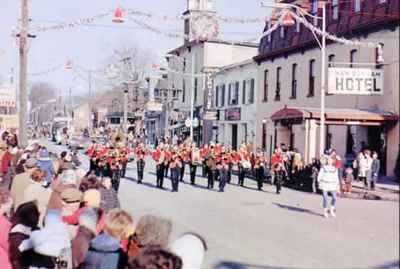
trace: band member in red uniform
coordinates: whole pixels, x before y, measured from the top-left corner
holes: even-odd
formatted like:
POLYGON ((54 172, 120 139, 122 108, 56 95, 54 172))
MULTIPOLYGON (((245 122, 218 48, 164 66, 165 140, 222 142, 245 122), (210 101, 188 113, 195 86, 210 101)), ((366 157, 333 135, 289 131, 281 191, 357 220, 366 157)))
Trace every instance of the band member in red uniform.
POLYGON ((137 164, 138 182, 136 183, 141 184, 143 180, 144 169, 145 167, 145 161, 144 159, 146 154, 144 150, 142 145, 141 145, 136 149, 135 154, 137 160, 137 164))
POLYGON ((174 154, 173 156, 170 164, 171 174, 172 192, 178 192, 179 188, 179 185, 180 171, 182 167, 181 157, 177 154, 174 154))
POLYGON ((154 151, 152 155, 153 159, 156 163, 157 184, 157 187, 161 189, 163 189, 163 185, 165 169, 165 153, 162 145, 161 145, 154 151))

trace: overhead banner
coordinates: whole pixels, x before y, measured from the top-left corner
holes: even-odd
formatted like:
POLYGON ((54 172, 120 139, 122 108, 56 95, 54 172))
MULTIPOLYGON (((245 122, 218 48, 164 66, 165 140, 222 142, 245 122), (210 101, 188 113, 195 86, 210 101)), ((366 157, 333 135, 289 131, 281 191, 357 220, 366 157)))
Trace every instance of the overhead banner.
POLYGON ((383 70, 379 69, 357 68, 328 68, 328 94, 360 95, 383 95, 384 75, 383 70))

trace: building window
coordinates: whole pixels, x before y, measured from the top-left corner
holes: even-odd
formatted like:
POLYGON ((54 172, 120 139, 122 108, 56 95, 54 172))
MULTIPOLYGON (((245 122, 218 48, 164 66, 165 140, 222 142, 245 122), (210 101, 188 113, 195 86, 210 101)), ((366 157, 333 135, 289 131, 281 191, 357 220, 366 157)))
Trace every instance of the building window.
POLYGON ((194 94, 193 92, 194 96, 194 102, 198 101, 197 100, 198 86, 198 78, 195 78, 194 83, 194 94))
POLYGON ((280 96, 281 84, 280 79, 281 73, 280 75, 281 71, 281 67, 277 67, 276 72, 276 86, 275 97, 275 101, 280 101, 280 96))
POLYGON ((239 101, 239 89, 240 85, 238 81, 237 83, 236 81, 233 94, 232 105, 238 105, 239 101))
POLYGON ((381 46, 382 51, 380 53, 379 50, 381 50, 377 47, 375 50, 375 56, 376 68, 379 69, 383 66, 383 59, 384 61, 383 54, 383 49, 384 45, 383 43, 379 43, 381 46), (381 53, 382 53, 382 55, 378 55, 381 53), (378 58, 382 57, 381 58, 381 59, 378 58))
POLYGON ((339 9, 338 0, 332 0, 332 18, 333 20, 337 20, 339 16, 339 9))
POLYGON ((242 89, 242 104, 246 104, 246 82, 244 79, 242 89))
POLYGON ((354 11, 356 12, 360 12, 361 10, 361 0, 355 0, 354 5, 354 11))
POLYGON ((221 107, 224 107, 225 105, 225 84, 222 85, 221 96, 221 107))
POLYGON ((353 63, 357 62, 356 61, 357 54, 357 50, 355 49, 354 49, 350 51, 350 68, 353 68, 353 63))
POLYGON ((220 95, 219 90, 219 86, 216 86, 215 95, 215 107, 219 107, 219 93, 220 95))
POLYGON ((315 60, 313 59, 314 60, 310 60, 309 65, 309 84, 308 97, 313 97, 315 93, 315 60))
POLYGON ((291 99, 296 99, 297 93, 297 65, 296 63, 292 65, 292 76, 291 99))
POLYGON ((182 103, 185 103, 186 87, 186 81, 187 80, 183 79, 182 84, 182 103))
POLYGON ((265 70, 264 73, 264 83, 263 98, 263 102, 267 102, 268 100, 268 70, 265 70))
POLYGON ((328 67, 332 67, 334 66, 335 56, 334 54, 330 54, 328 57, 328 67))
POLYGON ((228 88, 228 105, 231 105, 232 95, 232 93, 233 83, 229 83, 228 88))
POLYGON ((317 15, 318 11, 318 1, 316 0, 312 0, 311 3, 311 12, 313 15, 317 15))
POLYGON ((262 149, 266 150, 264 149, 266 149, 267 140, 266 142, 267 138, 267 126, 266 122, 263 121, 262 126, 262 149))
POLYGON ((250 85, 249 100, 248 98, 249 104, 253 104, 254 102, 255 85, 255 81, 254 79, 250 79, 250 85))

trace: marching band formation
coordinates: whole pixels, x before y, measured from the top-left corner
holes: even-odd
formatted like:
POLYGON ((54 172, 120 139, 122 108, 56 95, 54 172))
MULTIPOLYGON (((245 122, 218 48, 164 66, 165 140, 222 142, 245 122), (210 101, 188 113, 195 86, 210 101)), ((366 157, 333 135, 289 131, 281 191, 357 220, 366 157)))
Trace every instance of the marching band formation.
POLYGON ((224 146, 220 144, 212 144, 199 148, 194 144, 188 141, 184 142, 179 145, 172 145, 161 143, 154 149, 150 149, 143 144, 138 144, 131 147, 127 147, 121 141, 117 141, 112 145, 102 145, 94 142, 89 148, 86 153, 90 159, 90 168, 89 172, 101 177, 110 177, 114 188, 118 191, 120 179, 125 177, 127 164, 130 160, 134 159, 136 163, 137 173, 137 183, 142 184, 147 155, 154 160, 156 167, 156 176, 157 180, 156 184, 158 188, 164 189, 164 178, 170 175, 171 183, 173 192, 179 191, 179 183, 184 181, 185 170, 189 168, 190 178, 190 184, 195 186, 198 167, 202 166, 202 176, 207 178, 207 189, 214 189, 215 182, 218 182, 218 190, 223 193, 227 183, 231 183, 233 170, 237 170, 238 176, 238 185, 244 186, 246 176, 251 174, 256 178, 258 190, 262 190, 265 177, 266 160, 262 152, 253 153, 248 145, 243 144, 237 151, 228 146, 224 146))

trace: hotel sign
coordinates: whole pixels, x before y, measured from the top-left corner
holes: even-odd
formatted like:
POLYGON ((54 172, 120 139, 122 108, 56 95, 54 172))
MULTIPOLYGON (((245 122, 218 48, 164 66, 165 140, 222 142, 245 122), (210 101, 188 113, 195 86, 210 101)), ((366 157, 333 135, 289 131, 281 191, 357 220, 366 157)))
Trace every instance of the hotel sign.
POLYGON ((383 95, 383 91, 384 77, 383 70, 379 69, 357 68, 328 68, 328 94, 335 94, 358 95, 383 95))

